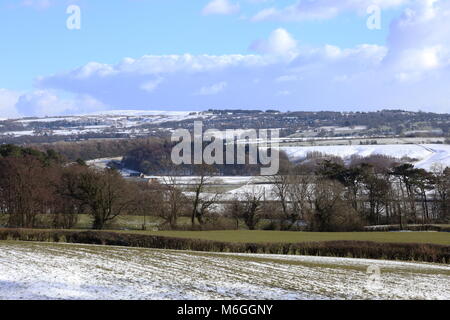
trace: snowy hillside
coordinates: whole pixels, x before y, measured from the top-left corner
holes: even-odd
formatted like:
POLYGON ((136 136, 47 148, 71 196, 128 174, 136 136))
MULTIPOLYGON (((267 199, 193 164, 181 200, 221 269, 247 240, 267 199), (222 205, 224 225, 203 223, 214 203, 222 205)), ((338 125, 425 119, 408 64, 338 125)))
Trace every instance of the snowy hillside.
POLYGON ((100 134, 106 135, 111 134, 134 135, 138 134, 147 135, 159 129, 161 125, 171 122, 179 122, 189 120, 202 120, 214 118, 212 114, 205 112, 169 111, 123 110, 113 110, 111 111, 104 111, 88 114, 58 117, 30 118, 11 120, 10 123, 12 123, 18 128, 22 127, 22 130, 0 131, 0 136, 16 137, 31 136, 70 136, 100 134))
POLYGON ((406 157, 418 160, 413 164, 418 168, 422 168, 430 171, 435 164, 441 164, 444 166, 450 166, 450 145, 432 144, 421 145, 405 144, 398 144, 396 145, 375 145, 323 146, 301 147, 282 147, 281 150, 285 152, 291 161, 300 161, 307 158, 308 153, 319 152, 325 155, 329 155, 341 157, 345 160, 349 160, 353 156, 367 157, 373 155, 383 155, 393 157, 399 159, 406 157))

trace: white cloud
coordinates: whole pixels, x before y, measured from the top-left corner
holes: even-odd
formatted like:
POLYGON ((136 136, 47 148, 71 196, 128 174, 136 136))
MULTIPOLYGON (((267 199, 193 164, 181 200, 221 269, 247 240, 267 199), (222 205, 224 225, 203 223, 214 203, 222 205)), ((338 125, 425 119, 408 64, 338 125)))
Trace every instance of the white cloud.
POLYGON ((164 55, 160 56, 152 55, 146 55, 138 59, 126 58, 116 66, 96 63, 94 68, 90 67, 88 72, 85 71, 87 65, 71 72, 71 76, 79 78, 105 77, 112 76, 119 74, 137 74, 146 75, 169 74, 181 72, 191 73, 204 72, 211 72, 226 68, 243 66, 244 65, 261 65, 265 63, 265 59, 257 55, 223 55, 219 56, 211 55, 195 55, 186 54, 182 55, 164 55))
POLYGON ((9 118, 18 116, 18 113, 15 106, 20 96, 20 93, 18 92, 0 88, 0 118, 9 118))
POLYGON ((62 90, 77 95, 88 95, 109 106, 130 106, 142 108, 164 108, 169 106, 179 108, 190 106, 206 108, 215 107, 261 107, 277 105, 282 96, 284 102, 291 98, 297 106, 318 104, 326 106, 334 102, 334 93, 324 94, 328 90, 334 90, 332 79, 338 74, 347 73, 352 74, 367 73, 379 66, 386 52, 386 48, 370 45, 363 45, 349 49, 327 46, 316 48, 309 48, 298 46, 296 41, 284 29, 277 29, 259 47, 264 54, 254 55, 194 56, 190 55, 170 56, 146 56, 136 59, 126 59, 116 65, 105 65, 100 68, 95 68, 95 72, 83 72, 86 68, 82 67, 68 72, 42 78, 37 81, 38 86, 44 89, 62 90), (274 87, 274 81, 284 85, 274 87), (164 79, 164 85, 160 84, 159 79, 164 79), (313 94, 320 89, 320 95, 313 94))
POLYGON ((293 110, 303 106, 318 109, 332 109, 343 110, 343 106, 360 109, 365 107, 382 108, 394 107, 429 110, 445 110, 450 104, 450 1, 440 0, 417 0, 416 4, 408 6, 403 15, 392 23, 388 42, 386 46, 363 44, 350 48, 343 48, 331 45, 309 47, 302 45, 285 29, 276 29, 264 40, 257 41, 251 46, 258 54, 240 55, 148 55, 137 59, 127 58, 115 65, 91 63, 76 69, 38 79, 37 84, 41 90, 59 90, 73 94, 78 99, 76 103, 53 98, 45 95, 19 100, 29 107, 20 109, 30 113, 61 112, 76 109, 82 105, 97 108, 103 104, 111 107, 164 108, 217 108, 226 107, 255 108, 276 107, 293 110), (91 97, 95 103, 80 103, 81 97, 91 97))
POLYGON ((220 93, 225 90, 228 84, 225 82, 219 82, 221 83, 217 83, 210 86, 206 86, 202 87, 199 91, 194 94, 198 95, 205 95, 203 96, 210 95, 215 95, 220 93))
POLYGON ((48 0, 22 0, 20 3, 21 6, 26 7, 31 7, 37 9, 46 9, 52 5, 53 4, 52 1, 48 0))
POLYGON ((82 94, 78 95, 74 98, 69 98, 63 99, 59 97, 58 93, 50 90, 36 90, 28 92, 19 92, 0 88, 0 118, 14 118, 26 116, 62 115, 72 113, 77 113, 87 111, 95 111, 104 109, 106 106, 90 96, 82 94))
POLYGON ((284 28, 279 28, 272 32, 267 40, 259 40, 252 44, 251 49, 252 49, 260 53, 281 56, 288 57, 292 57, 296 56, 297 52, 297 42, 284 28))
POLYGON ((140 88, 145 91, 148 92, 152 92, 156 90, 159 85, 163 82, 163 79, 161 78, 156 78, 158 79, 148 81, 142 84, 140 88))
POLYGON ((298 75, 284 75, 275 79, 275 82, 281 83, 286 82, 290 82, 299 80, 299 79, 298 75))
POLYGON ((78 69, 78 70, 76 77, 80 78, 78 79, 83 79, 88 78, 94 75, 96 75, 102 77, 108 76, 114 73, 114 71, 112 67, 106 64, 103 64, 95 62, 91 62, 78 69))
POLYGON ((369 6, 375 5, 380 7, 382 9, 387 9, 402 6, 414 0, 338 0, 316 0, 312 1, 306 0, 300 0, 296 3, 280 9, 273 7, 264 9, 255 14, 252 18, 252 21, 263 21, 267 20, 282 21, 293 21, 316 20, 321 20, 333 18, 340 14, 351 11, 360 14, 364 14, 369 6))
POLYGON ((234 4, 232 3, 228 0, 213 0, 210 2, 203 8, 202 13, 204 15, 228 15, 237 13, 240 11, 240 7, 238 3, 234 4))
POLYGON ((46 90, 35 90, 37 91, 30 92, 20 96, 15 106, 18 113, 22 115, 31 116, 63 115, 66 114, 77 113, 87 111, 95 111, 104 109, 106 106, 95 99, 87 95, 79 95, 73 99, 61 99, 56 93, 46 90))
POLYGON ((406 9, 402 16, 397 19, 392 23, 388 43, 389 51, 385 61, 386 66, 392 69, 401 79, 413 79, 417 80, 424 76, 433 74, 437 71, 442 70, 450 66, 450 5, 449 1, 441 0, 420 0, 413 5, 406 9))

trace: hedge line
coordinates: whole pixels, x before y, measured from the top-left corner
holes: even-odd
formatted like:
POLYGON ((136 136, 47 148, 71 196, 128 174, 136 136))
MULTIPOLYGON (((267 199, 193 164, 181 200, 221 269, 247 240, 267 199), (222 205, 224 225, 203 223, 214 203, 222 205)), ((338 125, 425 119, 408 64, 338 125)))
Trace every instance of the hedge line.
POLYGON ((42 230, 24 229, 0 229, 0 240, 38 241, 45 242, 57 242, 87 244, 108 245, 164 249, 215 252, 283 254, 342 257, 414 261, 445 263, 450 263, 450 246, 433 244, 393 243, 382 243, 366 241, 335 241, 292 243, 234 243, 193 239, 166 237, 148 235, 119 233, 99 231, 42 230))

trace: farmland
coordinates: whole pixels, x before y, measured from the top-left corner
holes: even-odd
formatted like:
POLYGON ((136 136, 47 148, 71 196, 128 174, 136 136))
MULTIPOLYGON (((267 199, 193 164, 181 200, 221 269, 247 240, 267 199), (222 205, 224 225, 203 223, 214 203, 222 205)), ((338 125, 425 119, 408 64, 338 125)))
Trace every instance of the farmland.
POLYGON ((450 299, 450 266, 442 265, 359 259, 269 255, 203 253, 178 251, 79 245, 9 242, 0 242, 0 299, 278 299, 450 299), (368 271, 368 267, 379 269, 382 274, 375 280, 368 271))
POLYGON ((450 149, 442 137, 416 138, 366 138, 362 136, 351 139, 335 137, 327 142, 327 136, 303 141, 303 137, 283 138, 280 148, 287 156, 283 172, 311 165, 306 174, 281 174, 275 177, 252 176, 250 171, 223 172, 216 176, 193 170, 186 176, 160 169, 157 155, 171 149, 163 141, 127 143, 101 143, 90 151, 81 153, 89 142, 66 150, 67 159, 60 158, 56 150, 35 151, 4 146, 4 174, 0 180, 4 206, 0 221, 2 240, 0 244, 0 299, 449 299, 450 273, 449 260, 450 236, 449 232, 362 232, 370 227, 379 231, 402 229, 415 225, 417 230, 448 230, 448 197, 450 172, 433 170, 435 164, 450 165, 450 149), (370 170, 355 161, 368 157, 385 160, 376 170, 370 170), (135 159, 138 165, 147 163, 147 168, 128 166, 126 160, 130 160, 129 151, 147 156, 135 159), (339 157, 335 166, 317 159, 339 157), (373 270, 382 272, 375 283, 370 282, 373 270), (99 156, 97 160, 83 161, 91 153, 99 156), (276 193, 277 187, 287 190, 283 197, 276 193))

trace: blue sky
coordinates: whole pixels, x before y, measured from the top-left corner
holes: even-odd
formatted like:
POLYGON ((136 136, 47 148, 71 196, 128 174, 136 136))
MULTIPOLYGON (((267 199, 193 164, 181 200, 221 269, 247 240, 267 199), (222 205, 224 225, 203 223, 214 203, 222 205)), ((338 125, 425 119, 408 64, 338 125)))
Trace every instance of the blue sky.
POLYGON ((5 0, 0 3, 0 117, 66 114, 111 109, 200 110, 210 108, 276 108, 284 110, 364 110, 396 107, 444 112, 450 111, 449 82, 450 48, 449 4, 444 0, 199 0, 193 1, 177 0, 5 0), (77 5, 81 13, 80 30, 69 30, 65 24, 70 15, 65 12, 69 5, 77 5), (366 21, 372 17, 366 10, 375 4, 380 11, 380 29, 370 30, 366 21))

